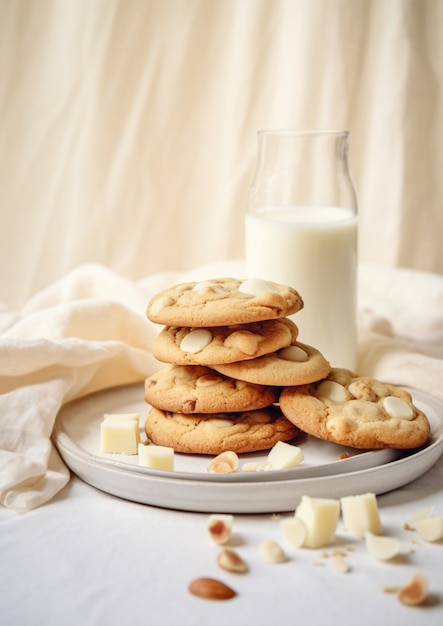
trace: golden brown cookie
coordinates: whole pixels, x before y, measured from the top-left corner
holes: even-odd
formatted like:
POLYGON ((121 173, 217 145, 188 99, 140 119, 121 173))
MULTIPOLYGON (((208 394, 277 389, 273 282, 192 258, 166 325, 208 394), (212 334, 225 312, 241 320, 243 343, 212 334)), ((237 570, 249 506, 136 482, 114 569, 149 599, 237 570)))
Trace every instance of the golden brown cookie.
POLYGON ((303 306, 303 301, 297 291, 291 287, 260 279, 241 280, 233 278, 217 278, 207 281, 183 283, 173 286, 158 293, 148 303, 146 314, 151 321, 168 326, 199 327, 224 326, 235 324, 241 324, 285 317, 299 311, 303 306))
POLYGON ((330 371, 330 364, 320 352, 315 348, 297 341, 293 341, 290 346, 281 349, 276 352, 255 358, 247 361, 214 365, 214 369, 228 376, 249 382, 264 385, 289 386, 300 385, 314 382, 326 377, 330 371))
POLYGON ((156 444, 174 448, 175 452, 216 455, 226 451, 232 451, 239 454, 270 449, 279 441, 288 441, 296 437, 298 429, 285 418, 277 407, 273 406, 262 410, 234 413, 186 415, 162 411, 156 408, 151 408, 145 423, 145 431, 150 441, 156 444))
POLYGON ((145 379, 145 398, 146 402, 162 410, 186 414, 232 412, 247 411, 266 407, 278 401, 279 391, 278 387, 257 385, 234 379, 223 375, 205 366, 195 365, 187 366, 169 365, 145 379))
POLYGON ((205 328, 171 327, 165 327, 156 338, 153 348, 153 354, 159 361, 180 365, 213 365, 254 358, 289 345, 296 339, 298 332, 296 325, 290 319, 284 318, 246 324, 205 328))
POLYGON ((319 438, 347 446, 363 449, 376 449, 385 448, 408 449, 420 447, 426 443, 430 434, 430 426, 426 417, 413 403, 411 395, 404 390, 368 377, 360 377, 345 369, 334 368, 325 380, 298 387, 286 387, 280 395, 280 407, 286 417, 303 431, 319 438))

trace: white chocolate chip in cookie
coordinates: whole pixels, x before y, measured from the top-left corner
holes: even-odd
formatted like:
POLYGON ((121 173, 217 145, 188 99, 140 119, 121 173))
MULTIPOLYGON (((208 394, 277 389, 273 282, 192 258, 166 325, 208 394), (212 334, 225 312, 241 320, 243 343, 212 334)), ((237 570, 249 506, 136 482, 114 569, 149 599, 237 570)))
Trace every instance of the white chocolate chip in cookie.
POLYGON ((342 416, 333 416, 328 419, 326 426, 327 430, 332 433, 337 437, 342 437, 353 431, 356 427, 356 423, 354 421, 342 416))
POLYGON ((185 335, 180 343, 180 349, 185 352, 194 353, 200 352, 202 350, 212 341, 213 337, 211 332, 207 329, 197 329, 191 331, 185 335))
POLYGON ((353 382, 348 386, 348 391, 357 399, 365 400, 373 402, 377 400, 377 396, 375 392, 368 382, 360 379, 353 382))
POLYGON ((252 356, 257 353, 260 340, 260 336, 254 334, 248 331, 235 331, 226 337, 224 341, 224 346, 227 348, 235 348, 240 350, 244 353, 252 356))
POLYGON ((172 305, 174 300, 170 297, 166 296, 162 297, 157 300, 155 300, 151 306, 151 312, 153 315, 157 315, 159 313, 165 308, 172 305))
POLYGON ((277 287, 271 283, 262 279, 247 279, 240 284, 238 291, 250 295, 257 296, 270 292, 278 293, 277 287))
POLYGON ((279 357, 287 361, 298 362, 305 362, 308 360, 309 356, 306 351, 301 348, 297 346, 289 346, 278 351, 277 354, 279 357))
POLYGON ((388 396, 383 399, 383 407, 390 417, 399 419, 410 420, 414 419, 414 412, 411 406, 406 402, 402 399, 395 396, 388 396))
POLYGON ((337 403, 341 402, 345 402, 351 398, 351 395, 344 386, 336 382, 329 380, 325 380, 319 384, 316 390, 316 396, 320 398, 325 398, 332 401, 337 403))
POLYGON ((220 418, 212 417, 214 418, 207 418, 206 423, 217 428, 228 428, 232 426, 232 420, 220 418))
POLYGON ((220 286, 216 284, 211 281, 202 281, 197 283, 196 283, 192 289, 192 291, 212 291, 215 293, 220 294, 224 294, 228 292, 220 286))

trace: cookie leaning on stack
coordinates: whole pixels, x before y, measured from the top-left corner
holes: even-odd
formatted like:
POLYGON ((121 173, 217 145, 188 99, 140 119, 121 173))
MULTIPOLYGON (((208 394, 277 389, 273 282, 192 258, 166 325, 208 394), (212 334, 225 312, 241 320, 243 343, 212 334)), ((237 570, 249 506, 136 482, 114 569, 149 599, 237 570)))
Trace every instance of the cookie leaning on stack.
POLYGON ((290 441, 300 432, 281 412, 276 403, 285 378, 280 382, 273 363, 266 364, 270 382, 261 383, 261 377, 247 381, 240 373, 250 365, 258 372, 262 369, 259 360, 286 350, 280 360, 292 359, 291 384, 317 381, 329 374, 330 366, 318 351, 297 342, 298 328, 288 317, 303 308, 302 297, 291 287, 256 279, 242 281, 231 277, 208 281, 178 284, 154 296, 146 308, 149 320, 165 326, 158 336, 153 349, 154 356, 168 365, 145 380, 145 400, 152 406, 145 424, 145 430, 150 440, 157 444, 173 447, 176 452, 215 454, 228 450, 240 453, 270 449, 277 441, 290 441), (235 374, 225 373, 221 368, 234 366, 235 374))
POLYGON ((342 368, 332 368, 328 376, 322 381, 283 389, 279 400, 281 408, 286 417, 303 431, 325 440, 360 449, 377 449, 384 448, 407 449, 418 448, 426 443, 430 434, 430 425, 426 416, 414 405, 411 395, 405 390, 369 377, 362 377, 342 368))

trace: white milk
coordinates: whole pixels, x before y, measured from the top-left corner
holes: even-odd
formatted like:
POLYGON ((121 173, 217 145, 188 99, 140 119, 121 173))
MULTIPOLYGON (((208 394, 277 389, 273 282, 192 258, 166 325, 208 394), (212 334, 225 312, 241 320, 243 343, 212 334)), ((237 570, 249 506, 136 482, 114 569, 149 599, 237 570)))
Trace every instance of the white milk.
POLYGON ((299 340, 319 349, 334 367, 346 367, 352 370, 356 369, 356 282, 357 260, 357 217, 352 210, 335 207, 268 207, 257 209, 254 215, 248 213, 246 217, 246 258, 248 277, 258 277, 290 285, 300 293, 304 302, 304 308, 292 317, 299 329, 299 340))

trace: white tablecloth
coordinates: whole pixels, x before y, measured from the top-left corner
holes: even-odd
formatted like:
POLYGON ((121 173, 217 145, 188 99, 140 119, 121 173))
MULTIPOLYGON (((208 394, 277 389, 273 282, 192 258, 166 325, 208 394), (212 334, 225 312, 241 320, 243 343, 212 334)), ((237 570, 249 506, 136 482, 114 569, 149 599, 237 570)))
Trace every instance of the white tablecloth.
POLYGON ((208 537, 206 530, 207 515, 164 510, 118 499, 98 491, 75 478, 49 504, 18 517, 6 510, 0 512, 0 606, 3 624, 10 626, 38 626, 117 625, 130 623, 167 624, 171 626, 246 624, 265 626, 271 623, 336 624, 342 626, 371 626, 375 623, 423 626, 441 624, 443 615, 442 544, 415 543, 416 535, 402 528, 409 513, 432 505, 443 511, 443 464, 441 460, 429 473, 403 489, 377 497, 385 532, 401 539, 403 555, 394 562, 380 563, 368 554, 362 542, 345 541, 344 547, 355 546, 345 557, 352 570, 345 574, 334 572, 327 557, 321 559, 319 550, 287 550, 290 560, 283 564, 266 564, 259 557, 258 546, 265 539, 281 540, 278 521, 270 515, 234 516, 234 547, 249 563, 250 571, 245 574, 230 574, 219 569, 216 563, 217 548, 208 537), (385 586, 401 585, 416 572, 428 577, 431 594, 425 607, 404 607, 394 595, 383 592, 385 586), (229 584, 239 593, 234 599, 224 602, 203 600, 190 595, 187 588, 191 580, 201 576, 213 576, 229 584))
MULTIPOLYGON (((145 321, 144 310, 150 293, 184 275, 154 276, 135 286, 101 267, 82 267, 38 296, 20 312, 6 312, 2 317, 1 386, 2 413, 0 490, 4 507, 0 508, 0 622, 8 626, 102 625, 111 626, 129 623, 167 624, 172 626, 287 623, 353 625, 394 624, 411 625, 441 624, 443 616, 443 545, 420 542, 415 533, 403 527, 410 515, 431 505, 443 515, 443 458, 424 475, 400 489, 377 497, 385 533, 401 539, 401 555, 392 562, 379 562, 369 555, 363 542, 350 538, 339 524, 336 547, 343 549, 351 570, 344 575, 331 568, 332 546, 325 557, 320 550, 292 549, 283 542, 278 518, 272 515, 235 515, 232 544, 250 565, 248 574, 227 574, 216 565, 217 548, 206 533, 207 514, 167 510, 123 500, 99 491, 69 474, 48 442, 58 408, 68 401, 119 382, 141 381, 154 364, 148 350, 154 329, 145 321), (383 588, 401 585, 418 572, 429 580, 430 594, 424 607, 406 607, 383 588), (224 602, 201 600, 188 592, 189 581, 200 576, 213 576, 230 584, 238 593, 234 599, 224 602), (278 540, 290 558, 283 564, 266 564, 259 555, 259 544, 266 539, 278 540)), ((360 272, 360 371, 394 383, 415 387, 442 400, 443 348, 443 279, 436 275, 366 266, 360 272)), ((194 272, 194 277, 240 271, 236 264, 194 272)))

